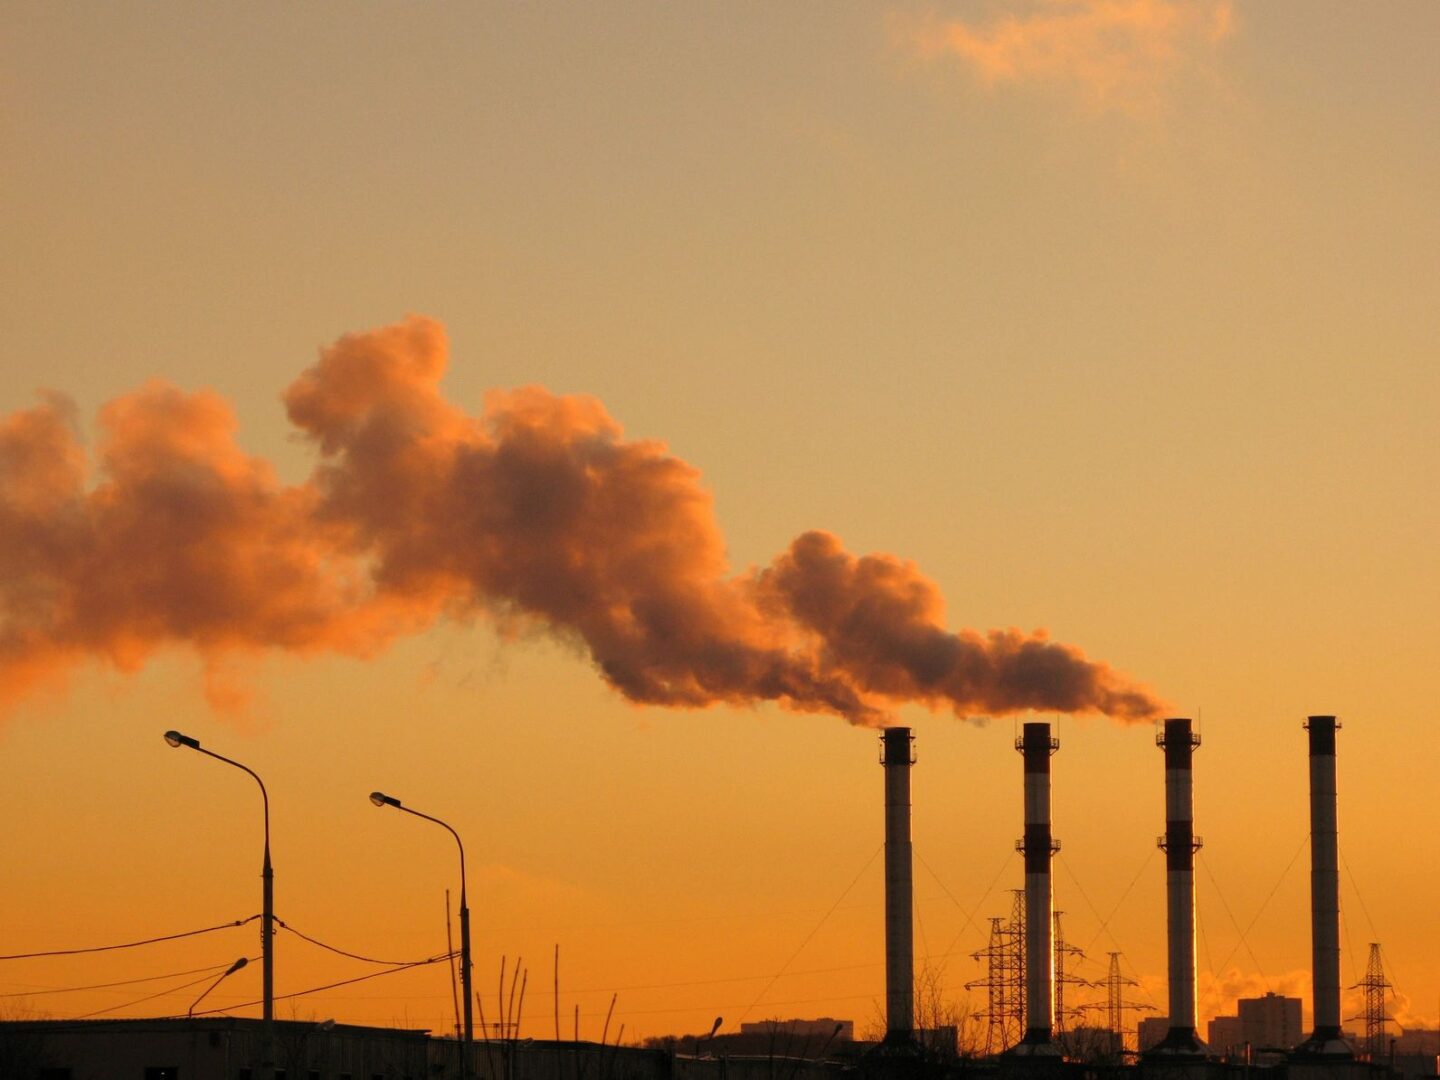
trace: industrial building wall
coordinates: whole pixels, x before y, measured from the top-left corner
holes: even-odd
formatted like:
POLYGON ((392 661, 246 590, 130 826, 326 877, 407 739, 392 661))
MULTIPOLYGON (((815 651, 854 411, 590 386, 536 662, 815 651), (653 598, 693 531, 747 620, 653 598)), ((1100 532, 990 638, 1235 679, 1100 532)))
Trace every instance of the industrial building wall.
MULTIPOLYGON (((238 1080, 247 1068, 259 1080, 264 1046, 259 1022, 224 1019, 206 1021, 164 1020, 124 1022, 49 1021, 0 1023, 0 1078, 25 1080, 45 1069, 69 1070, 70 1080, 112 1080, 145 1077, 147 1070, 172 1069, 178 1080, 238 1080)), ((326 1028, 311 1022, 281 1022, 275 1024, 274 1064, 290 1078, 304 1078, 314 1071, 331 1080, 348 1074, 357 1080, 418 1078, 429 1075, 429 1043, 424 1033, 363 1028, 326 1028)))
POLYGON ((663 1050, 610 1046, 594 1043, 557 1042, 545 1040, 522 1040, 517 1042, 503 1041, 479 1042, 474 1048, 474 1077, 478 1080, 670 1080, 672 1056, 663 1050))

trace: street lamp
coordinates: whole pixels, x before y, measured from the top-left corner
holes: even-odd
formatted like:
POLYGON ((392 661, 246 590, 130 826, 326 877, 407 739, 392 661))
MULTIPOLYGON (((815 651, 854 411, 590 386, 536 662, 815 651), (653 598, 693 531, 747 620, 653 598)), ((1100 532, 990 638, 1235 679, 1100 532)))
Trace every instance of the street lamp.
POLYGON ((164 733, 164 741, 173 748, 186 747, 242 770, 253 778, 260 787, 264 814, 264 849, 262 867, 263 897, 262 912, 262 1015, 264 1023, 267 1059, 271 1056, 273 1045, 273 939, 274 932, 273 871, 271 863, 268 794, 263 783, 255 772, 238 762, 202 748, 198 740, 170 729, 164 733))
POLYGON ((248 958, 242 957, 235 961, 232 965, 212 982, 207 988, 192 1004, 187 1011, 187 1019, 193 1016, 194 1009, 228 976, 248 965, 248 958))
POLYGON ((464 1044, 462 1048, 461 1076, 469 1077, 470 1052, 473 1041, 470 927, 466 885, 465 857, 463 845, 457 832, 449 825, 439 819, 404 806, 400 800, 378 791, 372 791, 369 796, 370 802, 377 807, 390 806, 439 825, 449 831, 456 841, 459 850, 461 881, 459 918, 461 930, 461 977, 464 1002, 464 1044))
POLYGON ((717 1016, 714 1021, 710 1030, 702 1039, 697 1041, 696 1059, 703 1057, 703 1051, 702 1044, 712 1042, 716 1034, 723 1023, 723 1017, 717 1016))

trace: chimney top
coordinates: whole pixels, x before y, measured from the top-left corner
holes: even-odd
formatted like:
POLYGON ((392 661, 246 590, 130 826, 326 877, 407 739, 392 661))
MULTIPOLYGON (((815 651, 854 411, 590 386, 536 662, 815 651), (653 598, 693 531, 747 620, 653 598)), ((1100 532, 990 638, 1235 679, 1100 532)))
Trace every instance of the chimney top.
POLYGON ((886 766, 895 765, 912 765, 916 762, 913 745, 914 737, 909 727, 891 727, 883 730, 881 737, 882 746, 881 763, 886 766))

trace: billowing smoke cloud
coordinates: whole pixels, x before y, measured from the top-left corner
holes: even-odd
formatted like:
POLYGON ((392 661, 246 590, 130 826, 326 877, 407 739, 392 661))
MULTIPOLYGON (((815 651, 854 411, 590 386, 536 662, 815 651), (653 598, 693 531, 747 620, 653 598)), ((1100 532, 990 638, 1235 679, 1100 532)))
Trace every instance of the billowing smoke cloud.
POLYGON ((236 448, 232 413, 220 398, 153 383, 101 410, 97 482, 91 487, 68 405, 57 398, 0 422, 0 703, 90 657, 132 670, 166 646, 191 646, 214 672, 230 657, 266 650, 367 655, 444 617, 480 614, 535 624, 584 648, 608 682, 633 702, 683 707, 775 701, 795 710, 838 714, 857 724, 883 724, 897 703, 916 702, 965 716, 1032 710, 1105 713, 1123 720, 1148 719, 1160 706, 1144 688, 1040 633, 948 631, 938 589, 911 564, 887 555, 852 556, 829 533, 806 532, 769 566, 732 574, 712 506, 696 470, 653 441, 629 441, 596 400, 530 388, 489 395, 478 418, 453 407, 438 391, 447 356, 443 328, 416 316, 400 324, 339 339, 284 394, 291 421, 314 443, 320 463, 306 484, 282 486, 268 465, 236 448))

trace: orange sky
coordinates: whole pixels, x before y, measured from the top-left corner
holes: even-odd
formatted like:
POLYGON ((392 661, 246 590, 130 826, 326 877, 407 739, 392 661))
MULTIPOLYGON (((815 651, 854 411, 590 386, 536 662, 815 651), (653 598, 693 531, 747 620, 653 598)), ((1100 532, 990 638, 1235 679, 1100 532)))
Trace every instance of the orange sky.
MULTIPOLYGON (((898 626, 1048 635, 1197 718, 1201 1009, 1231 1011, 1238 991, 1300 991, 1309 1003, 1304 715, 1336 712, 1341 733, 1342 979, 1357 981, 1369 941, 1381 941, 1406 1021, 1436 1022, 1433 643, 1440 631, 1440 171, 1432 7, 1083 1, 879 6, 815 19, 798 10, 145 9, 144 13, 8 4, 0 90, 5 535, 3 778, 13 809, 0 892, 0 954, 135 940, 244 918, 259 909, 259 801, 249 778, 159 740, 175 726, 255 769, 271 788, 278 911, 296 929, 350 951, 397 960, 444 951, 444 891, 457 885, 453 846, 441 829, 367 804, 376 787, 446 820, 467 840, 479 984, 492 1008, 500 956, 526 959, 526 1019, 551 1032, 552 949, 560 944, 562 1014, 596 1037, 612 992, 627 1038, 778 1015, 853 1017, 863 1029, 882 1000, 880 773, 873 731, 782 708, 757 691, 783 651, 789 689, 840 687, 916 726, 917 949, 955 995, 980 974, 970 955, 1019 883, 1020 763, 1011 736, 1020 717, 961 721, 1018 704, 991 696, 934 695, 939 711, 897 703, 918 693, 762 570, 849 567, 847 580, 882 586, 898 626), (504 500, 492 489, 430 489, 401 473, 352 500, 310 477, 349 417, 301 375, 342 337, 425 313, 448 336, 449 364, 396 414, 457 445, 523 434, 560 417, 568 445, 672 473, 688 540, 646 547, 655 505, 615 501, 583 525, 595 549, 628 554, 562 589, 528 592, 510 561, 469 549, 475 522, 504 500), (626 596, 684 598, 685 625, 746 646, 747 664, 716 672, 691 666, 685 640, 578 613, 571 599, 601 581, 626 596), (156 494, 157 461, 178 477, 204 462, 233 512, 156 494), (376 564, 407 586, 366 592, 376 564), (536 618, 495 621, 497 596, 536 618), (35 413, 38 389, 74 404, 35 413)), ((1101 974, 1107 952, 1122 951, 1139 999, 1164 1007, 1162 762, 1149 725, 1058 717, 1056 905, 1101 974)), ((38 992, 227 964, 258 954, 250 927, 101 957, 0 962, 0 1014, 181 1013, 205 985, 125 1005, 199 974, 96 991, 38 992)), ((446 1028, 452 1010, 447 976, 435 966, 296 999, 277 1014, 446 1028)), ((277 993, 367 973, 286 934, 278 940, 277 993)), ((238 972, 206 999, 231 1006, 258 997, 259 964, 238 972)), ((1044 719, 1097 698, 1022 701, 1044 719)))

